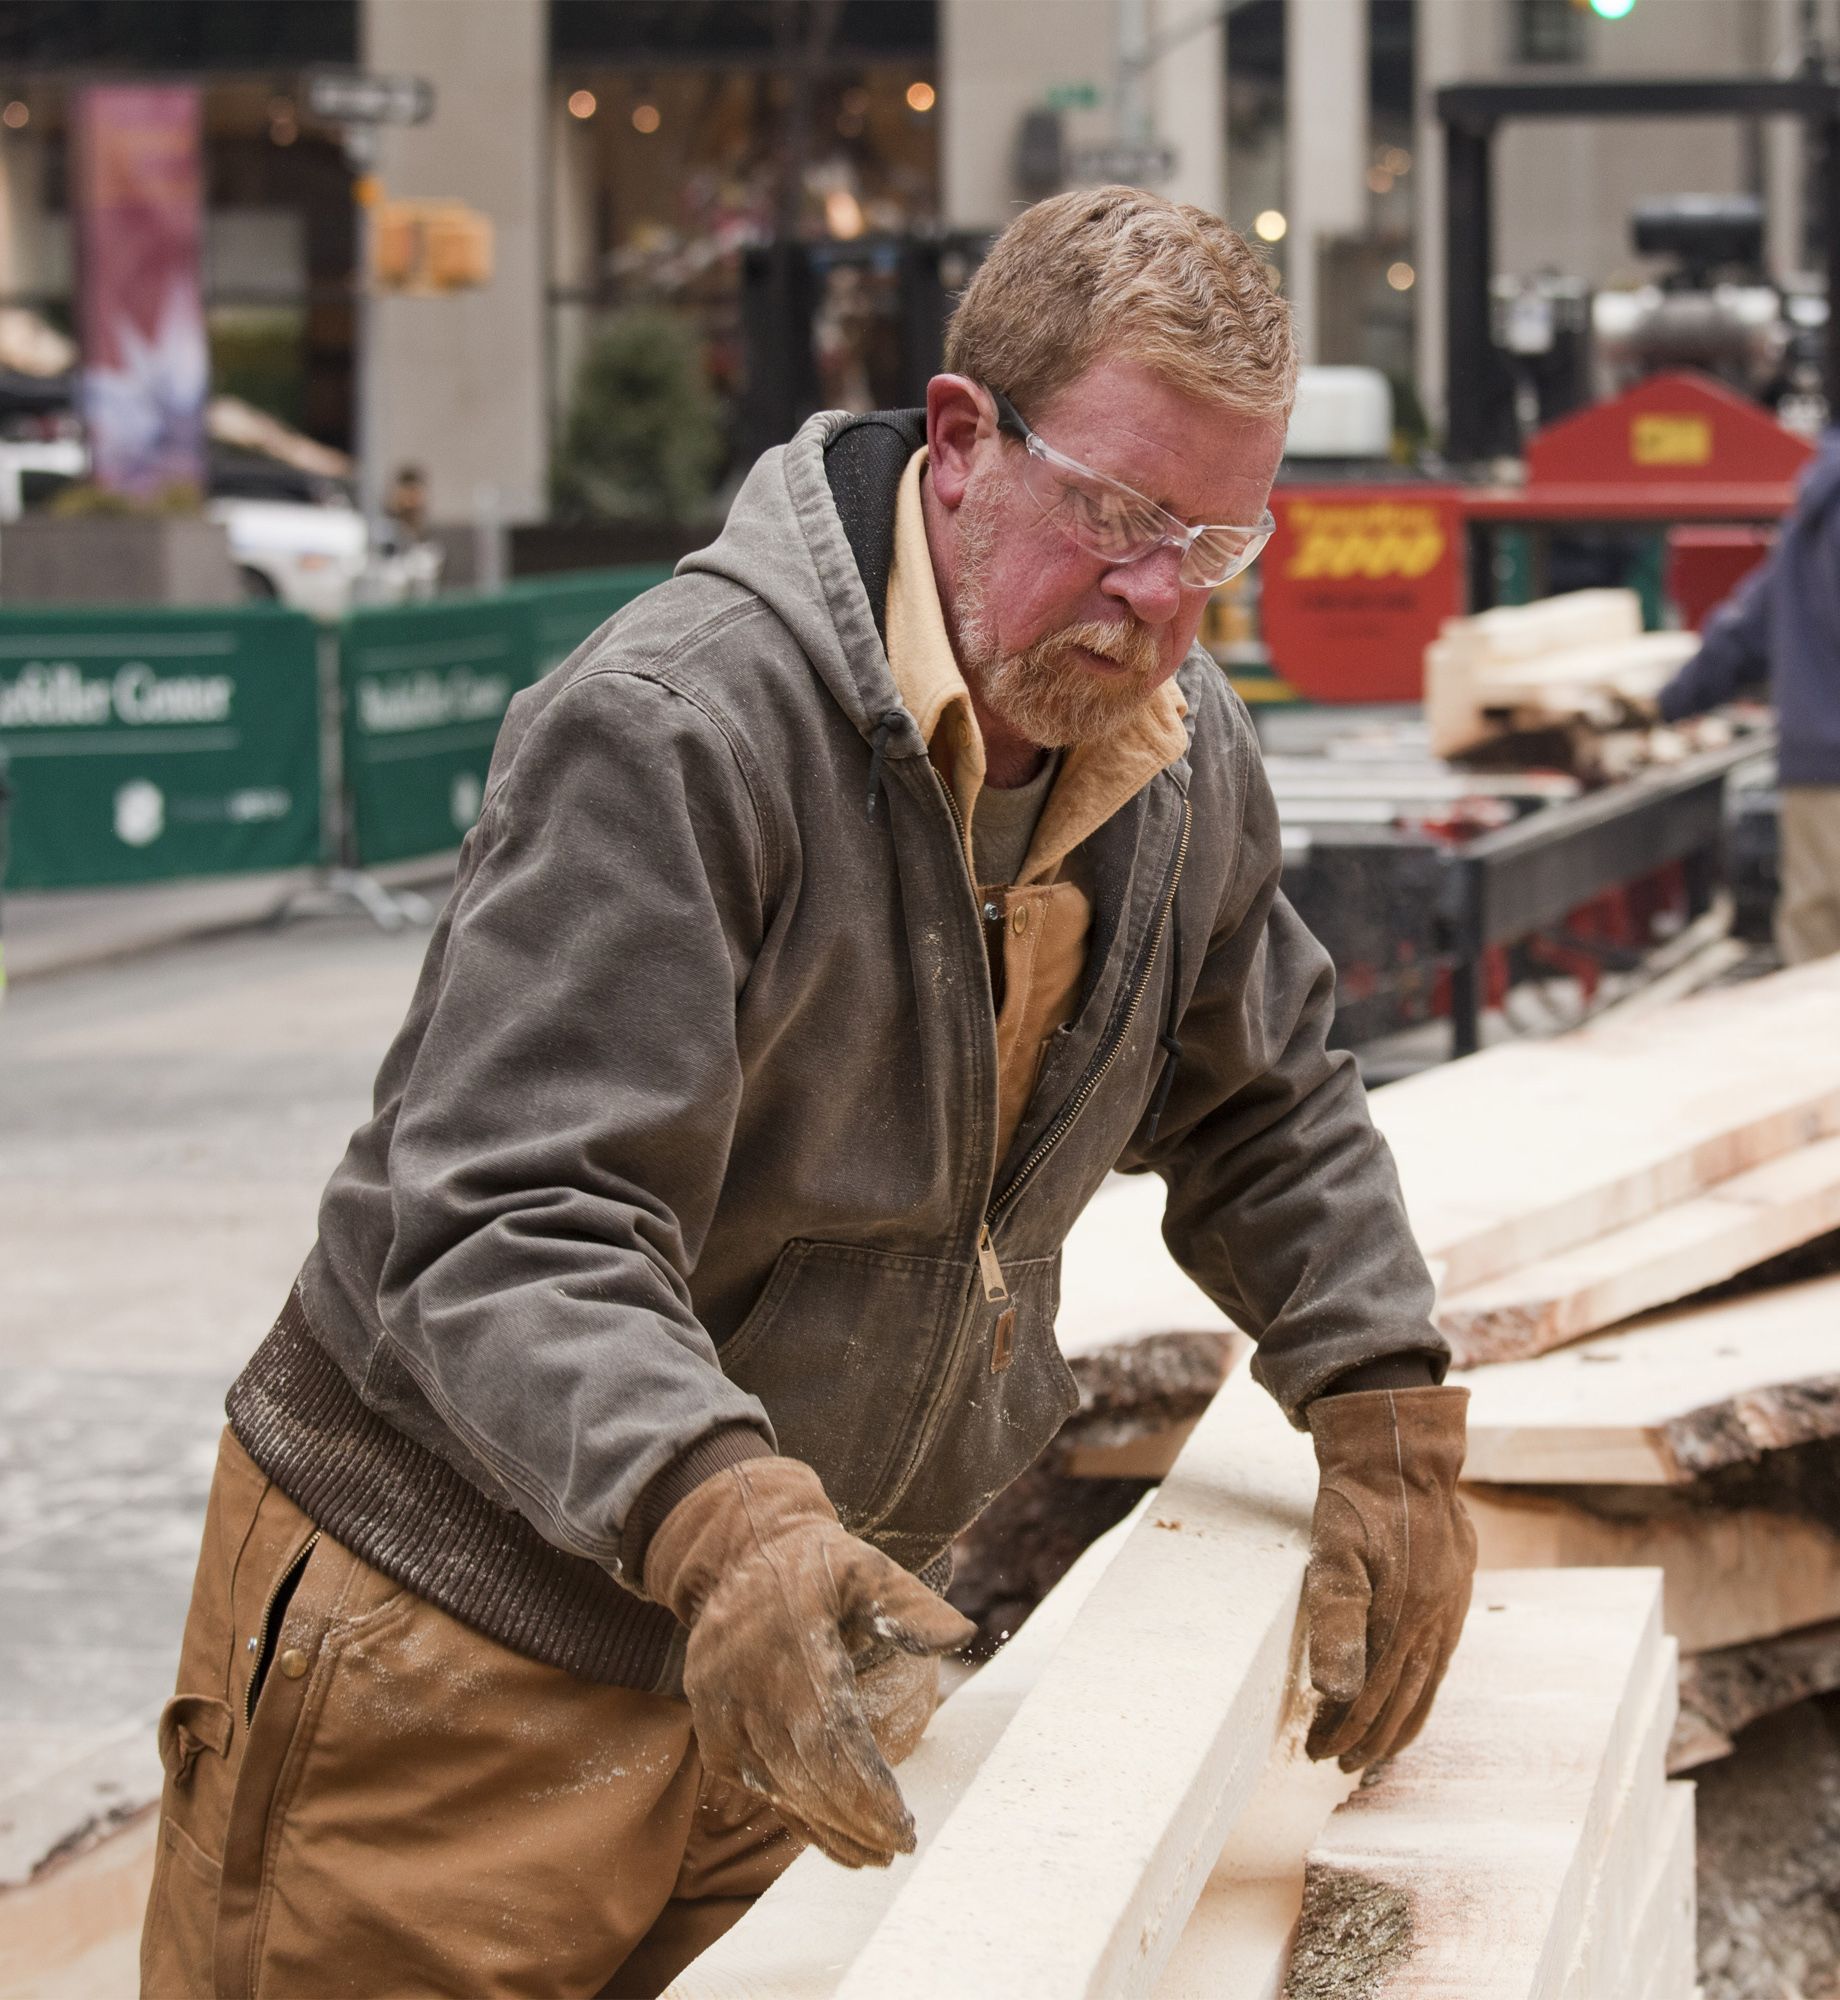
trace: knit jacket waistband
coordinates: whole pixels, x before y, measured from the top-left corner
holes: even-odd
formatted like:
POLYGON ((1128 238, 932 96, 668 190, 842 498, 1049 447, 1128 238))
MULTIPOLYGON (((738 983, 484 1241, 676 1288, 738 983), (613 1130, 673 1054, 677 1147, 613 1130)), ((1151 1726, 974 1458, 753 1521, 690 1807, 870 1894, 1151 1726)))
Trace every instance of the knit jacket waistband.
POLYGON ((628 1591, 596 1564, 553 1547, 520 1515, 488 1498, 458 1471, 366 1407, 337 1364, 316 1341, 295 1293, 226 1398, 230 1428, 253 1460, 320 1529, 371 1566, 464 1623, 518 1653, 595 1682, 663 1693, 679 1692, 683 1629, 669 1611, 628 1591))
MULTIPOLYGON (((596 1564, 553 1547, 521 1515, 492 1501, 452 1466, 369 1409, 313 1334, 296 1291, 228 1395, 226 1407, 231 1430, 252 1459, 323 1532, 394 1581, 512 1651, 594 1682, 668 1695, 681 1695, 683 1628, 669 1611, 628 1591, 596 1564)), ((949 1551, 919 1573, 927 1586, 943 1592, 952 1571, 949 1551)))

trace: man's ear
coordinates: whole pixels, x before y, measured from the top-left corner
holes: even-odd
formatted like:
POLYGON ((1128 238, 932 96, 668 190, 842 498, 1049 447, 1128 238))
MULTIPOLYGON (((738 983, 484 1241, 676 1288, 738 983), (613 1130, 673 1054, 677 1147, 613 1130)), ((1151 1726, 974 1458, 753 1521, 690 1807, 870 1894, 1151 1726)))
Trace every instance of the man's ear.
POLYGON ((970 481, 976 448, 981 439, 995 434, 995 418, 987 399, 969 377, 940 373, 929 380, 926 404, 929 482, 938 501, 949 509, 957 508, 970 481))

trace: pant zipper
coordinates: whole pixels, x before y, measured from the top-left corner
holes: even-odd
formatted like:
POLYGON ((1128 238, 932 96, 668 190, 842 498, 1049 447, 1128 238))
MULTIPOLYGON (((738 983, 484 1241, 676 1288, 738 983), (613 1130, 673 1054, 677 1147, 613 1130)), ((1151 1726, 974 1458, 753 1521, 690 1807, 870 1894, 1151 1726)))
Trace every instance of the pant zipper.
POLYGON ((275 1581, 266 1596, 258 1622, 255 1636, 256 1656, 247 1681, 244 1704, 244 1727, 250 1726, 261 1682, 266 1678, 263 1669, 271 1652, 274 1635, 269 1631, 275 1605, 284 1590, 298 1579, 320 1538, 320 1531, 315 1529, 298 1554, 275 1581))

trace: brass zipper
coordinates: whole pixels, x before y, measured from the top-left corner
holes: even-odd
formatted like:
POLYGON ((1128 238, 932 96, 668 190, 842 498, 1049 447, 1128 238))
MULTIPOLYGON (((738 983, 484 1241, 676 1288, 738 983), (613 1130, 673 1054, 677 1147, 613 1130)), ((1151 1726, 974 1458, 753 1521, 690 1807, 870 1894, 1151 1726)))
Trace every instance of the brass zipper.
POLYGON ((315 1529, 296 1557, 273 1583, 264 1602, 255 1635, 256 1655, 247 1680, 243 1707, 245 1728, 252 1724, 254 1704, 259 1691, 258 1677, 271 1649, 272 1634, 269 1629, 276 1602, 288 1585, 298 1579, 320 1538, 320 1531, 315 1529))
POLYGON ((1066 1134, 1107 1075, 1134 1022, 1150 980, 1170 918, 1188 848, 1193 810, 1185 797, 1183 805, 1183 822, 1163 907, 1145 957, 1143 967, 1125 1013, 1102 1060, 1088 1073, 1077 1092, 1033 1149, 1002 1192, 994 1198, 986 1213, 986 1236, 1013 1203, 1030 1178, 1066 1134))
POLYGON ((980 1230, 977 1249, 978 1260, 986 1302, 999 1304, 1008 1301, 1009 1291, 994 1247, 989 1226, 987 1222, 980 1230))
MULTIPOLYGON (((989 1289, 992 1275, 1004 1288, 1000 1297, 1009 1298, 992 1238, 994 1226, 1041 1164, 1064 1137, 1109 1071, 1139 1011, 1166 932, 1187 853, 1193 809, 1184 797, 1183 822, 1162 907, 1127 1009, 1104 1055, 999 1196, 989 1206, 978 1240, 980 1275, 988 1300, 998 1296, 989 1289)), ((899 1502, 932 1443, 944 1414, 944 1388, 922 1422, 919 1434, 896 1482, 875 1509, 882 1519, 899 1502)), ((957 1379, 970 1338, 972 1321, 969 1315, 955 1338, 942 1381, 946 1389, 957 1379)), ((949 804, 952 797, 940 784, 949 804)))

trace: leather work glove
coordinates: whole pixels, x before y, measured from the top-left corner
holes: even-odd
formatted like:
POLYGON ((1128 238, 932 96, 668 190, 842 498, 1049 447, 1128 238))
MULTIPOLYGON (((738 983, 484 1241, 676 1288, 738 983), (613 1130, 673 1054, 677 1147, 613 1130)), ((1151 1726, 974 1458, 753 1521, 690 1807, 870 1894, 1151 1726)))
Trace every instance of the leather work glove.
POLYGON ((853 1661, 885 1640, 909 1655, 941 1654, 967 1645, 977 1629, 917 1579, 842 1527, 813 1470, 790 1457, 757 1457, 729 1467, 696 1487, 668 1513, 652 1537, 643 1564, 646 1589, 690 1628, 683 1679, 704 1764, 714 1776, 753 1791, 771 1803, 788 1826, 845 1867, 882 1866, 915 1846, 914 1826, 860 1697, 853 1661))
POLYGON ((1311 1680, 1322 1699, 1305 1746, 1311 1759, 1338 1758, 1344 1770, 1361 1769, 1404 1748, 1422 1728, 1461 1632, 1470 1599, 1478 1543, 1456 1487, 1466 1448, 1467 1388, 1427 1386, 1324 1394, 1306 1408, 1321 1473, 1305 1584, 1311 1680))

